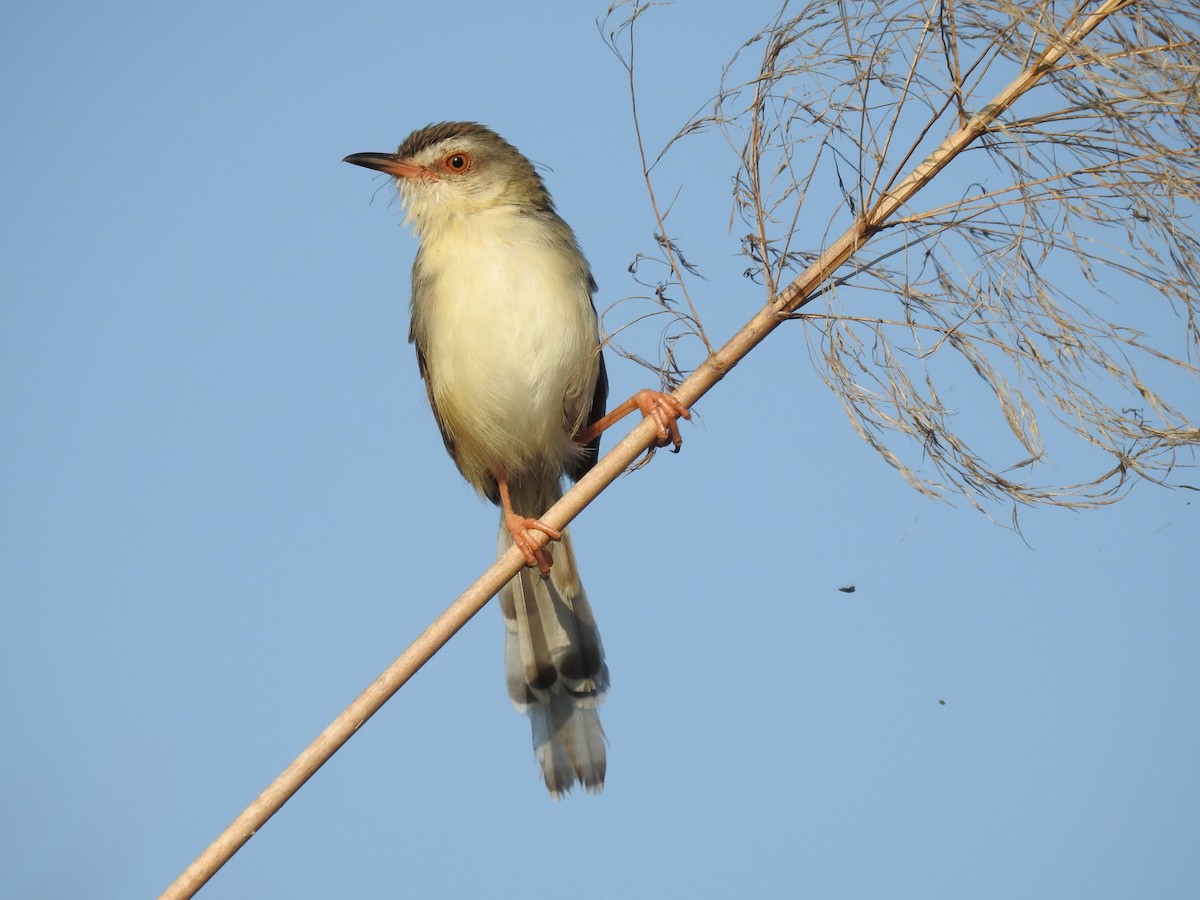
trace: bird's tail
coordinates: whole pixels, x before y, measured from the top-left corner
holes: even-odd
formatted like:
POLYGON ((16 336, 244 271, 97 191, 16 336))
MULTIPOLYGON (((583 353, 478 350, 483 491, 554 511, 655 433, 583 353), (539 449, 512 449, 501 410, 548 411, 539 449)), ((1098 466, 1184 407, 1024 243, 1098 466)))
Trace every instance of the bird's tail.
MULTIPOLYGON (((515 708, 530 715, 535 750, 547 788, 556 799, 579 782, 590 793, 602 791, 606 767, 605 738, 597 710, 608 688, 609 677, 599 633, 579 576, 569 534, 564 529, 561 542, 545 547, 552 560, 551 574, 544 576, 536 569, 524 567, 499 594, 506 627, 505 665, 508 690, 515 708)), ((513 544, 502 517, 498 541, 498 554, 504 554, 513 544)))

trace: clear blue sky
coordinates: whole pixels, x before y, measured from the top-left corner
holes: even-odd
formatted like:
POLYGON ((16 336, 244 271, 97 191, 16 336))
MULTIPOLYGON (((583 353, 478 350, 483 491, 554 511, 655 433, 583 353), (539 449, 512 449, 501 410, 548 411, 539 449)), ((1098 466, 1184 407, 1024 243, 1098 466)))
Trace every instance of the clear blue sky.
MULTIPOLYGON (((594 27, 604 7, 542 1, 498 4, 8 4, 0 15, 2 118, 0 317, 0 762, 0 897, 153 897, 491 560, 496 514, 463 484, 441 447, 407 341, 408 272, 414 250, 386 180, 340 162, 350 152, 389 149, 425 122, 469 117, 491 125, 548 168, 547 182, 592 261, 605 303, 635 291, 624 269, 653 230, 635 156, 623 72, 594 27)), ((551 802, 537 777, 526 721, 511 709, 503 686, 501 617, 491 604, 212 880, 203 897, 1194 897, 1200 837, 1200 610, 1196 602, 1197 493, 1142 486, 1106 512, 1025 511, 1024 540, 970 509, 923 500, 853 434, 844 414, 813 375, 799 330, 778 333, 701 404, 683 451, 619 482, 575 524, 580 563, 603 633, 615 685, 602 714, 612 747, 606 793, 551 802)), ((678 3, 646 19, 640 47, 648 144, 660 143, 713 93, 722 63, 774 11, 771 3, 678 3)), ((684 246, 710 279, 692 284, 712 334, 723 339, 762 302, 726 229, 733 155, 717 139, 683 152, 661 176, 666 197, 680 186, 684 246)), ((641 369, 612 360, 614 398, 645 384, 641 369)), ((1072 448, 1051 459, 1068 474, 1072 448)))

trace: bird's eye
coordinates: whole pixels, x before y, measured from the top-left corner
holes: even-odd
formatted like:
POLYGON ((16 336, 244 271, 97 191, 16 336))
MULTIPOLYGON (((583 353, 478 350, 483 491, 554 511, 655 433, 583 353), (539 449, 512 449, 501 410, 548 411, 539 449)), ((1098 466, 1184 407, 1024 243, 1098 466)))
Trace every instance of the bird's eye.
POLYGON ((443 161, 443 166, 447 171, 460 173, 466 171, 469 167, 471 162, 471 158, 467 153, 461 152, 456 152, 447 156, 443 161))

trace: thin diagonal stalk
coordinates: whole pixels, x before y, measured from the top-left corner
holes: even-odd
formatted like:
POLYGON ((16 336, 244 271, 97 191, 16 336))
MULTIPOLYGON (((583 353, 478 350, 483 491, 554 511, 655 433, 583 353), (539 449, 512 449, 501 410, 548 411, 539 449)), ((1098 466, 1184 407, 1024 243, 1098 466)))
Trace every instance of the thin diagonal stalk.
MULTIPOLYGON (((850 257, 903 209, 910 199, 962 151, 990 129, 999 116, 1031 88, 1108 16, 1131 4, 1132 0, 1109 0, 1050 45, 979 113, 970 118, 906 177, 886 193, 802 273, 741 328, 722 348, 708 357, 678 388, 674 394, 687 405, 693 405, 770 333, 806 301, 850 257)), ((193 896, 297 790, 525 564, 521 552, 514 548, 492 565, 274 780, 160 896, 169 900, 193 896)), ((639 424, 541 518, 553 528, 562 529, 656 442, 656 426, 647 420, 639 424)), ((532 540, 545 542, 545 536, 534 532, 532 540)))

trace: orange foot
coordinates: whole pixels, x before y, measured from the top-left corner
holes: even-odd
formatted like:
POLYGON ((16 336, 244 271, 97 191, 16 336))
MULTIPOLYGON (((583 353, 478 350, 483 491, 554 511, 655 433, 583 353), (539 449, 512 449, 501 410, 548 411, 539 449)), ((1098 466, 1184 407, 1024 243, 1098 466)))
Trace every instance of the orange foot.
POLYGON ((639 410, 643 416, 654 420, 658 431, 656 446, 665 447, 669 442, 673 447, 673 452, 678 452, 683 444, 677 421, 681 417, 690 420, 691 414, 688 408, 673 396, 659 391, 643 389, 606 415, 589 426, 575 438, 576 442, 587 445, 606 430, 635 409, 639 410))
POLYGON ((531 536, 531 532, 539 531, 548 536, 550 540, 561 540, 561 532, 536 519, 518 515, 512 509, 507 481, 504 477, 497 477, 505 524, 515 544, 522 552, 529 567, 538 567, 543 575, 549 575, 551 567, 551 558, 545 548, 536 544, 531 536))
POLYGON ((690 420, 691 416, 690 410, 672 395, 643 388, 631 398, 645 417, 653 418, 658 428, 659 439, 656 446, 665 447, 669 441, 673 447, 672 452, 680 452, 682 440, 678 425, 678 418, 682 417, 690 420))

